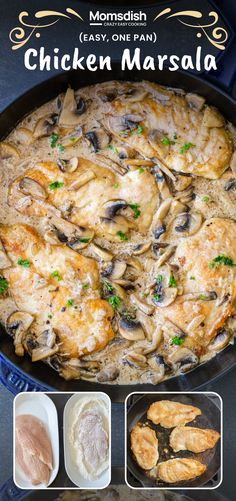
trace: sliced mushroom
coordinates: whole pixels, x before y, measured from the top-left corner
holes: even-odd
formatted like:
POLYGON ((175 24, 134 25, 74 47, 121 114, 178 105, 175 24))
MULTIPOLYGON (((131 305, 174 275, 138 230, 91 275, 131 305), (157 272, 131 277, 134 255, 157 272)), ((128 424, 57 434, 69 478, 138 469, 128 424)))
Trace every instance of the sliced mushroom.
POLYGON ((24 127, 21 127, 16 129, 16 137, 20 144, 27 145, 31 144, 33 141, 33 135, 32 131, 24 127))
POLYGON ((12 264, 6 253, 6 252, 2 244, 1 239, 0 242, 0 269, 5 269, 11 267, 12 264))
POLYGON ((201 111, 205 103, 205 98, 197 94, 193 93, 187 93, 185 97, 187 102, 190 107, 198 111, 201 111))
POLYGON ((149 343, 149 345, 144 347, 143 354, 146 355, 147 355, 153 352, 155 352, 161 343, 163 339, 163 331, 161 327, 159 326, 157 326, 153 334, 151 343, 149 343))
POLYGON ((62 218, 53 215, 48 220, 47 218, 46 222, 49 226, 56 234, 59 241, 65 244, 74 250, 80 250, 87 246, 94 237, 94 231, 89 229, 82 228, 62 218))
POLYGON ((111 367, 106 367, 99 372, 96 377, 96 378, 98 382, 107 382, 116 380, 119 376, 120 372, 118 368, 115 366, 109 366, 111 367))
POLYGON ((127 205, 128 205, 126 201, 118 199, 115 199, 105 202, 103 205, 104 214, 103 214, 105 218, 114 218, 119 211, 127 207, 127 205))
POLYGON ((77 157, 73 157, 70 159, 60 159, 56 160, 56 163, 59 168, 61 172, 65 172, 72 173, 76 171, 78 167, 78 159, 77 157))
POLYGON ((75 97, 74 89, 68 88, 65 96, 62 109, 59 120, 59 125, 62 127, 68 128, 76 126, 79 122, 80 117, 86 110, 86 105, 82 97, 75 97))
POLYGON ((175 287, 168 287, 166 288, 161 290, 161 292, 155 292, 155 290, 154 289, 153 303, 157 306, 163 308, 168 306, 174 302, 176 298, 178 293, 178 289, 175 287))
POLYGON ((58 115, 56 114, 52 114, 47 116, 46 116, 39 119, 36 124, 33 133, 34 138, 38 139, 42 137, 46 137, 50 135, 55 129, 56 123, 57 125, 58 115))
POLYGON ((143 313, 143 311, 139 310, 137 310, 137 312, 136 317, 137 315, 137 320, 141 323, 146 335, 148 341, 150 341, 152 340, 155 329, 155 326, 153 321, 151 317, 143 313))
POLYGON ((82 137, 82 131, 81 127, 78 126, 71 132, 61 138, 60 141, 61 146, 65 148, 68 147, 74 146, 82 137))
POLYGON ((55 345, 56 341, 56 335, 55 331, 51 328, 43 331, 37 338, 37 343, 43 346, 47 346, 51 348, 55 345))
POLYGON ((123 359, 128 365, 132 367, 132 366, 138 369, 142 369, 146 367, 147 365, 147 361, 145 356, 139 353, 134 352, 130 352, 130 353, 123 358, 123 359))
POLYGON ((82 187, 87 184, 92 180, 96 178, 96 176, 94 172, 90 170, 87 171, 79 175, 78 178, 71 182, 68 186, 68 190, 71 191, 76 191, 80 189, 82 187))
POLYGON ((102 150, 106 148, 109 145, 110 141, 110 137, 107 133, 103 128, 96 128, 91 131, 87 132, 85 135, 85 137, 89 143, 92 147, 94 152, 97 154, 98 150, 102 150))
POLYGON ((128 257, 130 258, 126 259, 128 265, 133 268, 139 272, 141 272, 143 269, 143 267, 139 259, 134 257, 128 257))
POLYGON ((33 316, 25 312, 17 311, 12 313, 7 320, 7 324, 6 327, 9 334, 14 337, 15 353, 19 356, 24 356, 24 349, 23 344, 24 338, 26 334, 34 320, 33 316))
POLYGON ((232 178, 228 180, 224 186, 224 190, 226 191, 230 191, 231 189, 236 188, 236 178, 232 178))
POLYGON ((169 355, 168 359, 172 365, 173 364, 181 372, 185 372, 191 369, 197 365, 198 363, 198 359, 197 355, 193 353, 190 349, 184 347, 180 347, 174 351, 169 355))
POLYGON ((213 340, 212 340, 208 346, 208 349, 212 351, 219 351, 221 350, 228 345, 233 335, 231 330, 229 329, 220 329, 217 333, 213 340))
POLYGON ((161 224, 169 212, 172 203, 172 199, 168 199, 164 200, 157 211, 155 216, 155 220, 154 225, 156 221, 161 224))
POLYGON ((112 269, 110 275, 109 275, 111 280, 117 280, 121 278, 124 274, 126 270, 127 266, 125 262, 116 260, 112 264, 112 269))
POLYGON ((221 115, 217 109, 211 106, 207 106, 204 111, 203 116, 202 124, 204 127, 213 128, 223 127, 225 123, 223 116, 221 115))
POLYGON ((184 294, 179 297, 179 303, 182 303, 188 301, 202 300, 203 301, 212 301, 217 299, 217 295, 215 291, 205 291, 201 292, 196 292, 192 293, 184 294))
POLYGON ((151 242, 144 242, 146 243, 139 244, 133 248, 132 252, 134 256, 140 255, 145 253, 149 250, 151 246, 151 242))
POLYGON ((139 309, 148 315, 152 315, 152 314, 154 310, 154 306, 149 304, 145 301, 140 299, 137 294, 131 294, 130 297, 131 302, 136 305, 139 309))
POLYGON ((192 183, 192 178, 193 177, 189 176, 182 175, 178 173, 174 182, 173 181, 173 186, 176 192, 182 192, 188 188, 190 188, 190 186, 192 183))
POLYGON ((100 217, 101 225, 102 230, 104 231, 104 234, 106 237, 107 233, 115 238, 116 241, 120 241, 119 234, 120 232, 127 236, 126 234, 133 225, 127 219, 122 216, 116 216, 113 218, 100 217))
POLYGON ((38 198, 39 199, 44 200, 47 198, 47 194, 44 188, 36 181, 35 180, 28 177, 25 177, 21 179, 19 183, 19 187, 20 191, 26 195, 30 195, 34 198, 38 198))
POLYGON ((153 231, 153 236, 155 240, 158 240, 162 234, 164 234, 166 231, 166 226, 163 224, 161 224, 157 226, 153 231))
POLYGON ((35 362, 46 359, 56 354, 59 350, 59 349, 58 345, 53 345, 55 346, 51 348, 48 346, 41 346, 32 350, 31 359, 32 357, 32 362, 35 362))
POLYGON ((130 319, 125 318, 127 317, 121 317, 118 323, 119 331, 123 338, 127 339, 131 341, 135 341, 145 339, 145 335, 142 326, 140 322, 130 319))
POLYGON ((128 172, 128 167, 120 164, 120 163, 114 161, 112 157, 112 159, 107 156, 100 153, 97 153, 96 156, 96 161, 101 163, 102 165, 107 167, 109 168, 116 173, 123 176, 128 172))
POLYGON ((108 250, 101 247, 98 244, 92 243, 90 248, 95 254, 99 256, 102 261, 108 262, 112 260, 113 258, 113 254, 109 251, 108 250))
POLYGON ((12 144, 5 142, 1 142, 0 145, 0 158, 3 159, 7 159, 13 157, 18 158, 20 157, 20 153, 16 146, 15 146, 12 144))
POLYGON ((156 262, 155 267, 157 271, 159 268, 168 261, 171 256, 172 256, 176 249, 176 246, 172 246, 170 245, 167 249, 159 258, 156 262))
POLYGON ((230 163, 230 167, 233 173, 236 175, 236 150, 235 150, 231 158, 230 163))
POLYGON ((175 223, 175 231, 179 233, 183 233, 183 236, 189 236, 195 234, 200 228, 202 224, 203 219, 201 213, 197 212, 189 213, 191 212, 185 212, 177 216, 175 223))
POLYGON ((154 385, 156 385, 162 381, 165 375, 164 366, 159 366, 158 371, 156 367, 152 372, 151 370, 147 371, 142 374, 140 380, 141 378, 142 383, 148 383, 154 385))

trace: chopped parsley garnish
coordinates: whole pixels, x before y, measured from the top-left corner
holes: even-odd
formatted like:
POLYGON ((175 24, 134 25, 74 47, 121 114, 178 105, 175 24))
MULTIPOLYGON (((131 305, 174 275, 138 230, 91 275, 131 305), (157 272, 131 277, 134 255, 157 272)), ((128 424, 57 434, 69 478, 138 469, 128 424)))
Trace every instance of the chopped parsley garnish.
POLYGON ((138 125, 136 131, 135 130, 136 134, 141 135, 143 131, 143 127, 140 125, 138 125))
POLYGON ((159 274, 156 279, 157 284, 161 284, 162 282, 162 280, 163 278, 161 274, 159 274))
POLYGON ((129 206, 133 212, 134 213, 133 216, 134 214, 134 219, 136 219, 140 216, 141 212, 139 208, 139 205, 137 204, 129 204, 129 206))
POLYGON ((115 234, 120 238, 121 241, 128 241, 128 237, 121 231, 119 231, 115 234))
POLYGON ((8 283, 7 279, 6 279, 2 277, 0 277, 0 295, 3 295, 8 288, 8 283))
POLYGON ((195 280, 197 278, 194 276, 190 276, 190 280, 195 280))
POLYGON ((110 143, 107 147, 107 149, 111 150, 112 151, 117 154, 118 154, 118 149, 111 144, 110 143))
POLYGON ((177 287, 177 283, 175 278, 174 277, 172 273, 170 276, 169 283, 169 287, 177 287))
POLYGON ((214 260, 209 263, 209 268, 211 269, 215 268, 217 269, 219 268, 221 264, 227 266, 232 266, 230 267, 236 266, 236 263, 234 263, 233 259, 222 254, 213 259, 214 260))
POLYGON ((68 299, 66 305, 67 306, 71 307, 72 306, 74 305, 74 300, 72 299, 68 299))
POLYGON ((49 138, 49 144, 52 149, 54 149, 56 146, 56 144, 58 140, 58 134, 54 133, 53 132, 49 138))
POLYGON ((63 280, 62 279, 62 278, 57 270, 56 270, 52 272, 51 275, 52 278, 55 278, 59 281, 63 280))
POLYGON ((77 139, 74 137, 72 137, 69 139, 71 143, 72 142, 73 142, 77 139))
POLYGON ((109 297, 108 302, 112 307, 114 309, 115 309, 119 308, 121 304, 121 300, 119 296, 115 295, 113 295, 109 297))
POLYGON ((57 145, 57 148, 59 152, 64 152, 65 148, 64 147, 61 143, 57 145))
POLYGON ((82 243, 88 243, 89 242, 89 238, 85 237, 81 237, 80 239, 79 237, 79 241, 82 243))
POLYGON ((207 296, 206 295, 202 293, 203 294, 199 294, 198 299, 201 300, 205 300, 207 296))
POLYGON ((17 264, 23 267, 28 268, 30 265, 30 261, 26 259, 19 258, 17 262, 17 264))
MULTIPOLYGON (((174 140, 170 140, 169 137, 165 136, 161 139, 161 143, 164 145, 174 145, 175 143, 175 141, 174 140)), ((176 139, 175 136, 174 139, 176 139)))
POLYGON ((176 131, 173 136, 173 139, 176 140, 177 140, 177 136, 176 131))
POLYGON ((205 195, 207 196, 203 196, 202 199, 203 202, 208 203, 209 201, 209 196, 205 195))
POLYGON ((109 292, 113 292, 113 287, 109 282, 105 281, 103 284, 103 288, 107 291, 109 292))
POLYGON ((48 316, 49 319, 52 319, 53 317, 50 313, 48 316))
POLYGON ((142 167, 141 167, 137 170, 139 170, 139 174, 143 174, 141 173, 145 172, 145 169, 142 167))
POLYGON ((119 183, 115 183, 114 186, 115 189, 119 188, 119 183))
POLYGON ((56 181, 51 183, 50 183, 48 187, 51 190, 55 190, 62 187, 63 186, 63 182, 61 181, 56 181))
POLYGON ((153 295, 153 299, 158 302, 161 298, 161 295, 156 293, 153 295))
POLYGON ((178 346, 183 344, 184 343, 184 339, 183 337, 179 337, 178 335, 174 336, 172 338, 172 343, 173 345, 177 345, 178 346))
POLYGON ((84 283, 83 285, 82 283, 82 289, 88 289, 89 288, 89 284, 88 283, 84 283))
POLYGON ((181 154, 183 154, 189 150, 191 148, 196 146, 196 145, 190 142, 191 143, 186 143, 181 147, 179 151, 180 151, 181 154))

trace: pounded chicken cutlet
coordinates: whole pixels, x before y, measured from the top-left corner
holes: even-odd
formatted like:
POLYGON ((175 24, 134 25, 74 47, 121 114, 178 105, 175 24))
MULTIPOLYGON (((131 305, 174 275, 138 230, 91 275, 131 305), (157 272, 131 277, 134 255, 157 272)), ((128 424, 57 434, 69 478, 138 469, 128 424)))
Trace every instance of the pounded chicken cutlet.
POLYGON ((193 479, 203 474, 206 470, 206 466, 199 461, 195 460, 191 458, 174 458, 176 459, 171 459, 167 461, 159 463, 157 466, 157 477, 164 482, 169 483, 176 483, 181 481, 185 481, 193 479))
POLYGON ((189 422, 193 421, 198 415, 201 415, 201 410, 198 408, 190 405, 186 405, 178 402, 166 400, 160 400, 162 401, 153 402, 148 409, 147 414, 147 418, 151 420, 155 425, 159 424, 165 428, 171 428, 180 425, 184 425, 189 422))
POLYGON ((204 452, 205 450, 213 448, 216 444, 220 437, 220 435, 217 431, 210 429, 205 429, 197 428, 189 426, 178 426, 171 432, 170 437, 170 445, 175 452, 186 450, 196 453, 204 452))
POLYGON ((139 466, 145 470, 151 470, 156 464, 159 458, 158 445, 158 440, 156 434, 154 430, 147 426, 143 426, 138 423, 133 428, 130 435, 131 443, 131 449, 139 466))
POLYGON ((53 460, 51 443, 46 430, 43 424, 39 419, 32 415, 20 415, 16 417, 15 424, 15 430, 16 462, 28 479, 35 485, 42 483, 47 486, 49 481, 50 475, 53 468, 53 460))
POLYGON ((50 318, 50 326, 55 332, 60 344, 60 352, 70 358, 77 357, 102 349, 114 336, 110 321, 113 315, 113 311, 110 305, 105 301, 100 299, 98 270, 96 262, 79 254, 68 248, 59 245, 55 246, 45 243, 35 230, 25 225, 4 226, 0 225, 0 236, 12 264, 4 272, 4 277, 8 280, 10 292, 16 303, 19 310, 29 313, 34 317, 30 328, 38 339, 43 331, 48 329, 48 322, 50 318), (83 284, 88 284, 88 290, 83 288, 83 284))

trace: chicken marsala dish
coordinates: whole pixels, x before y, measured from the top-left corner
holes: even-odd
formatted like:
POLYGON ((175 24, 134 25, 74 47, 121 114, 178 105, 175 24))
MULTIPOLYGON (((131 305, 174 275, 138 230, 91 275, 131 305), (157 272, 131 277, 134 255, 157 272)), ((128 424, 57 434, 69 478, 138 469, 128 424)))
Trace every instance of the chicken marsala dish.
POLYGON ((39 108, 23 120, 0 145, 1 166, 0 231, 0 320, 13 340, 17 355, 29 354, 34 362, 44 360, 66 379, 85 379, 116 384, 156 383, 189 370, 212 357, 233 340, 235 331, 236 271, 236 212, 235 208, 236 166, 236 131, 215 108, 207 105, 202 97, 176 89, 165 88, 149 82, 106 82, 74 91, 70 87, 65 94, 39 108))

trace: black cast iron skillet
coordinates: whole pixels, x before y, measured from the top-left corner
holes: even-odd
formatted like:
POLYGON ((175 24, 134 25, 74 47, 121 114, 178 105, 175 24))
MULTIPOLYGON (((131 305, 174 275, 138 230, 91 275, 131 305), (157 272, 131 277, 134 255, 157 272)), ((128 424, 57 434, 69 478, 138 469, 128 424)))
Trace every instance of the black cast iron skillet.
MULTIPOLYGON (((195 454, 188 451, 181 451, 175 454, 169 445, 169 436, 173 428, 169 429, 165 429, 159 425, 155 425, 147 419, 147 411, 149 407, 153 402, 163 400, 170 400, 181 403, 198 407, 202 412, 201 416, 197 416, 195 420, 185 425, 202 428, 210 428, 220 432, 221 428, 221 423, 220 410, 218 407, 219 399, 213 394, 209 396, 203 394, 195 393, 187 394, 171 394, 167 395, 159 394, 148 394, 141 396, 134 402, 128 410, 127 417, 127 465, 128 469, 137 480, 146 488, 153 487, 178 487, 182 488, 191 487, 195 488, 205 486, 214 487, 214 478, 220 470, 220 440, 214 448, 199 454, 195 454), (159 462, 166 461, 173 458, 193 458, 207 465, 206 471, 200 476, 188 482, 179 482, 175 484, 169 484, 162 482, 158 482, 154 479, 150 479, 144 471, 137 464, 132 453, 130 445, 130 432, 137 422, 145 423, 156 432, 158 438, 159 458, 159 462), (166 447, 169 452, 163 452, 166 447)), ((135 398, 131 396, 128 400, 127 405, 128 405, 130 398, 135 398)))
MULTIPOLYGON (((0 138, 4 138, 25 115, 67 89, 68 84, 76 88, 113 79, 128 80, 140 80, 144 79, 157 82, 164 85, 182 88, 189 91, 196 92, 204 96, 209 104, 217 106, 227 119, 236 124, 236 102, 224 92, 211 85, 199 77, 189 75, 183 72, 157 71, 132 71, 122 72, 118 63, 114 63, 112 72, 100 71, 93 73, 86 71, 81 72, 77 71, 67 72, 58 75, 38 85, 20 97, 3 111, 0 117, 0 138)), ((141 385, 104 385, 82 381, 71 381, 67 382, 45 364, 41 363, 33 364, 28 357, 20 358, 15 355, 12 342, 7 335, 3 335, 5 330, 1 327, 0 350, 4 357, 12 363, 13 368, 16 367, 24 376, 28 375, 40 390, 40 385, 50 390, 67 391, 105 391, 115 401, 122 401, 129 392, 136 391, 152 391, 156 389, 160 391, 186 391, 196 388, 217 378, 236 365, 236 346, 229 346, 210 361, 181 376, 175 377, 161 383, 155 387, 147 384, 141 385)))

